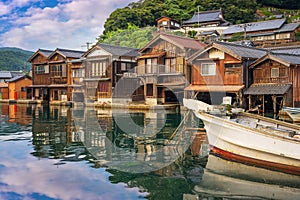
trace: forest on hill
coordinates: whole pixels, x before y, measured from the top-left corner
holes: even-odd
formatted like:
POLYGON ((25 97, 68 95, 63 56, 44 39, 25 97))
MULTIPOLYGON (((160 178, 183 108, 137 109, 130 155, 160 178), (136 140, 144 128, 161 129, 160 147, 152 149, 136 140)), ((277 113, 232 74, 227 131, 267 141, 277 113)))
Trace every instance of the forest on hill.
POLYGON ((156 19, 162 16, 167 16, 176 20, 182 22, 191 18, 195 12, 200 11, 214 10, 221 9, 225 19, 233 24, 237 24, 251 22, 261 20, 266 20, 274 18, 279 13, 283 13, 291 18, 287 20, 292 22, 293 18, 300 19, 300 11, 295 9, 300 9, 300 1, 288 0, 184 0, 138 0, 140 1, 130 3, 126 7, 117 9, 110 14, 104 25, 105 30, 98 38, 99 42, 130 47, 140 48, 154 37, 149 32, 150 29, 155 30, 156 23, 156 19))
POLYGON ((31 67, 31 64, 26 61, 33 55, 33 52, 20 49, 19 48, 3 47, 4 48, 0 48, 0 70, 6 71, 4 70, 13 71, 17 71, 21 70, 24 71, 26 67, 26 71, 30 71, 31 67))
POLYGON ((300 1, 290 0, 184 0, 186 1, 178 0, 139 0, 139 1, 130 3, 126 7, 117 9, 110 14, 105 23, 104 27, 105 29, 103 33, 104 35, 111 31, 115 31, 119 29, 126 29, 128 22, 139 27, 143 27, 156 25, 156 19, 162 16, 167 16, 181 22, 190 19, 196 11, 200 11, 215 10, 222 9, 222 11, 226 20, 234 24, 244 23, 254 21, 256 20, 256 13, 257 9, 267 6, 284 9, 300 9, 300 1))

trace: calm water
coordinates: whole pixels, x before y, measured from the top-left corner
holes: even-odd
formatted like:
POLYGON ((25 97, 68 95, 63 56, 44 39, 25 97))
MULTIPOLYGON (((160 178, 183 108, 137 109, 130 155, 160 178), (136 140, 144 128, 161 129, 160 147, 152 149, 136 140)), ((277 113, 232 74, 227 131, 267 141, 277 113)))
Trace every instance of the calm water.
POLYGON ((228 161, 212 155, 207 156, 207 147, 206 138, 201 133, 195 136, 195 128, 202 125, 192 114, 184 112, 179 113, 167 111, 147 111, 109 110, 80 108, 36 106, 28 106, 0 104, 0 199, 144 199, 222 199, 239 198, 268 199, 300 199, 300 177, 264 169, 257 168, 228 161))

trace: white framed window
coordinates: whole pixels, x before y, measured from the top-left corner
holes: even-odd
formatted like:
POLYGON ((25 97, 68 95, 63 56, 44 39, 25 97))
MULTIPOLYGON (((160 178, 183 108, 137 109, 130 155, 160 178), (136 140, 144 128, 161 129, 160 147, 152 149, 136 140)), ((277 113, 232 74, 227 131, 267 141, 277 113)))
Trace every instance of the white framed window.
POLYGON ((278 78, 279 76, 279 68, 272 68, 271 71, 271 78, 278 78))
POLYGON ((214 63, 202 63, 201 66, 201 75, 204 76, 211 76, 216 75, 216 64, 214 63))
POLYGON ((49 72, 49 66, 47 65, 37 65, 35 68, 35 73, 38 74, 48 74, 49 72))

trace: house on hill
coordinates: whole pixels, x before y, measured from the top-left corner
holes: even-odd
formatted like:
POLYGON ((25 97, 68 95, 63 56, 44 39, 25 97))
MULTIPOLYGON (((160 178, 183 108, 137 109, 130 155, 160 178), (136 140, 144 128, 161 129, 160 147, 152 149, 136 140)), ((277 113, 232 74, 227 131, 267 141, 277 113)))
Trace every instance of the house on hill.
POLYGON ((182 28, 187 32, 192 30, 197 31, 197 37, 202 40, 210 42, 212 40, 216 40, 223 32, 223 31, 227 29, 231 23, 225 20, 221 9, 217 10, 213 10, 207 11, 195 12, 192 18, 182 23, 182 28))
POLYGON ((254 62, 250 66, 250 72, 253 77, 253 82, 250 87, 246 90, 244 94, 248 96, 248 100, 249 108, 253 108, 257 106, 257 102, 260 102, 262 111, 265 112, 274 112, 275 115, 283 106, 300 107, 300 82, 299 78, 300 74, 300 59, 299 55, 295 55, 280 53, 269 52, 269 53, 254 62))
POLYGON ((243 98, 243 90, 249 86, 252 82, 248 73, 248 68, 252 62, 266 54, 266 50, 249 47, 231 43, 215 42, 206 47, 205 49, 197 52, 188 59, 191 70, 191 84, 185 88, 185 98, 193 98, 195 97, 200 100, 210 104, 221 104, 224 96, 231 96, 234 103, 246 107, 244 96, 243 98))
MULTIPOLYGON (((137 64, 138 49, 131 48, 100 43, 99 43, 86 52, 83 56, 84 60, 83 62, 84 74, 83 81, 85 97, 85 102, 93 102, 95 101, 101 104, 111 104, 114 91, 115 87, 126 73, 134 68, 137 64)), ((131 87, 128 85, 123 85, 126 87, 131 87)))
POLYGON ((164 17, 161 17, 156 20, 157 24, 157 27, 158 31, 164 31, 179 30, 181 27, 180 22, 177 21, 168 17, 162 16, 164 17))
POLYGON ((190 79, 186 58, 198 51, 203 49, 206 45, 200 41, 189 38, 172 35, 164 33, 160 33, 155 37, 144 47, 139 50, 141 55, 138 58, 138 66, 130 73, 126 76, 124 81, 131 81, 133 87, 129 89, 124 88, 119 90, 125 90, 128 94, 128 98, 131 98, 131 101, 142 101, 149 105, 153 105, 171 103, 178 103, 183 97, 183 89, 187 84, 189 77, 190 79))
POLYGON ((264 21, 233 25, 224 30, 222 34, 222 40, 227 41, 234 37, 238 40, 246 40, 250 38, 251 42, 252 40, 256 46, 260 46, 275 45, 277 44, 295 42, 293 41, 299 40, 300 27, 300 23, 291 23, 287 24, 285 19, 276 19, 274 20, 264 21))

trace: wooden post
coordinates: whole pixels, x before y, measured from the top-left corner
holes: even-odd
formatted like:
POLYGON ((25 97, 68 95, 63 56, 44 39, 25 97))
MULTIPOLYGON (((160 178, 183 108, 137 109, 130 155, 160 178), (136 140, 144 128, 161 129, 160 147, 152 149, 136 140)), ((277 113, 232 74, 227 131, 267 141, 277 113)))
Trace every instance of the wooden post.
POLYGON ((262 112, 265 113, 265 104, 264 95, 262 95, 262 104, 263 108, 262 112))
POLYGON ((248 98, 248 104, 249 108, 248 108, 250 111, 251 107, 251 95, 249 95, 248 98))
POLYGON ((275 117, 277 112, 276 107, 276 99, 277 101, 276 95, 274 95, 272 96, 273 106, 273 113, 274 111, 273 115, 274 113, 274 119, 275 117))

